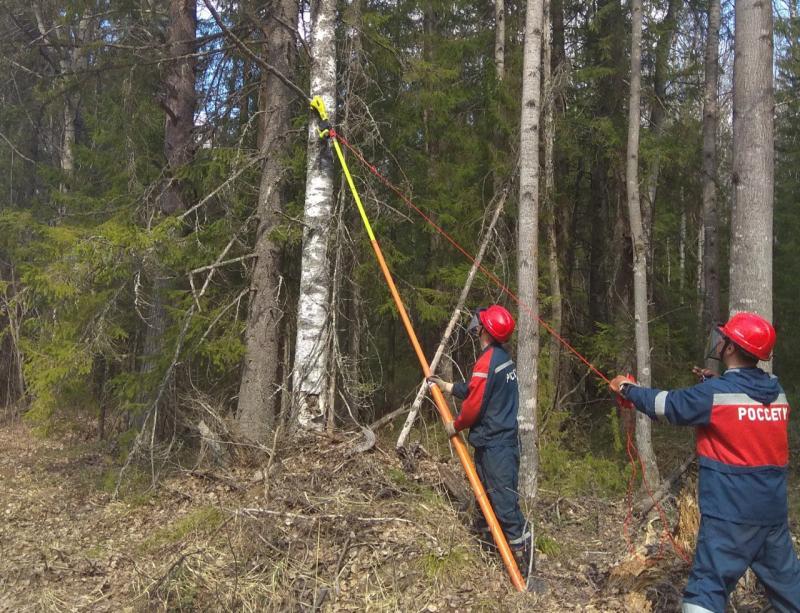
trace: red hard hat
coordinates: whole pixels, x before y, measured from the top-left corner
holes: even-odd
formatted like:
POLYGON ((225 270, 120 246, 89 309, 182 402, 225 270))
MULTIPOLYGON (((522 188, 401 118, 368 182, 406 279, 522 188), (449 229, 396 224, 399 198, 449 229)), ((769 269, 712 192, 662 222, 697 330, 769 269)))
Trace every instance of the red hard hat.
POLYGON ((487 308, 479 311, 478 316, 481 323, 484 327, 494 339, 501 343, 506 343, 511 336, 515 328, 515 322, 510 312, 500 305, 492 305, 487 308))
POLYGON ((776 334, 772 325, 766 320, 757 314, 746 312, 739 312, 731 317, 720 329, 721 333, 737 346, 761 360, 768 361, 776 341, 776 334))

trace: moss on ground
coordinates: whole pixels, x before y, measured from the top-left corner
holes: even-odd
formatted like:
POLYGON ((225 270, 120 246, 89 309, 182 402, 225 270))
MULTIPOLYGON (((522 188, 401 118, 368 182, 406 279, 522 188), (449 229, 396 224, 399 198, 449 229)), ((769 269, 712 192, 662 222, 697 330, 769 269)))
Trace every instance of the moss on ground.
POLYGON ((152 551, 177 543, 194 534, 207 535, 217 529, 224 520, 224 515, 217 507, 203 506, 195 509, 169 525, 161 528, 156 531, 141 544, 142 551, 152 551))

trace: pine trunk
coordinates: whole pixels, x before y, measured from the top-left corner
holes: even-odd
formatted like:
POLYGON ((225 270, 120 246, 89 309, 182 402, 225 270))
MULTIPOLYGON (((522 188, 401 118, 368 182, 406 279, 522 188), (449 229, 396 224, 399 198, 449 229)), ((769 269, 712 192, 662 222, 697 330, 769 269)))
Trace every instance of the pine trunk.
POLYGON ((711 328, 720 318, 719 235, 716 191, 717 177, 717 135, 718 111, 719 36, 721 13, 720 0, 709 0, 708 17, 708 29, 705 53, 705 75, 703 107, 703 147, 702 151, 703 177, 703 253, 702 257, 703 275, 703 320, 704 331, 708 334, 711 328))
MULTIPOLYGON (((294 96, 290 89, 269 71, 262 76, 260 105, 262 113, 259 138, 260 151, 264 158, 257 202, 257 214, 259 221, 254 251, 256 258, 250 285, 250 299, 246 330, 244 335, 245 353, 238 400, 236 429, 240 436, 255 441, 264 441, 274 425, 281 398, 281 381, 278 365, 280 361, 283 308, 280 293, 280 246, 272 235, 284 206, 283 182, 285 177, 284 160, 289 156, 288 137, 291 126, 291 106, 294 96)), ((297 4, 292 0, 280 0, 275 9, 277 19, 269 19, 265 26, 266 61, 286 76, 291 74, 291 51, 294 46, 293 35, 279 22, 294 23, 297 17, 297 4)))
MULTIPOLYGON (((330 358, 330 304, 331 284, 328 256, 328 241, 332 222, 334 170, 330 144, 319 137, 318 121, 312 119, 309 123, 307 155, 306 191, 300 289, 299 295, 293 377, 293 385, 297 414, 297 425, 303 429, 322 429, 327 409, 328 369, 330 358)), ((334 0, 316 0, 313 4, 313 22, 311 38, 311 95, 322 97, 331 122, 335 124, 336 108, 336 57, 335 32, 336 4, 334 0)))
POLYGON ((537 374, 539 345, 538 324, 538 272, 537 268, 538 250, 540 103, 541 95, 541 55, 543 8, 542 0, 528 0, 526 14, 520 130, 520 172, 517 267, 519 300, 523 306, 519 314, 517 364, 520 393, 518 422, 521 446, 520 493, 529 502, 536 496, 538 471, 537 374))
POLYGON ((164 106, 166 111, 164 152, 166 157, 168 182, 161 196, 160 207, 164 215, 186 210, 186 201, 179 181, 174 176, 192 160, 194 152, 194 115, 196 106, 195 75, 197 61, 195 56, 197 19, 196 14, 196 3, 191 0, 171 0, 169 8, 169 24, 167 29, 168 65, 164 84, 165 88, 164 106))
MULTIPOLYGON (((641 0, 631 0, 631 63, 626 177, 627 195, 633 256, 633 285, 637 378, 642 385, 649 386, 651 382, 650 348, 648 322, 647 265, 647 252, 644 235, 639 193, 638 169, 640 120, 642 10, 641 0)), ((659 475, 651 440, 651 421, 644 415, 637 412, 636 427, 636 440, 638 451, 643 463, 647 487, 652 490, 658 486, 659 475)))
POLYGON ((758 0, 738 0, 735 5, 735 28, 733 106, 733 175, 734 197, 731 221, 730 274, 730 293, 729 308, 731 314, 741 311, 757 312, 768 320, 772 319, 773 188, 774 158, 773 124, 774 104, 773 79, 773 26, 772 5, 758 0))

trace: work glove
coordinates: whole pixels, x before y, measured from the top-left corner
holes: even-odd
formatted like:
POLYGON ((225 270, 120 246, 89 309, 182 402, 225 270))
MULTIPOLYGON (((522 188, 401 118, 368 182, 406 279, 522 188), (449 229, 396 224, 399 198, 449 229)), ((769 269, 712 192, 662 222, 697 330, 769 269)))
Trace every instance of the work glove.
POLYGON ((630 375, 618 375, 610 381, 609 386, 613 393, 617 394, 625 398, 625 388, 630 385, 638 385, 630 375))
POLYGON ((453 419, 449 421, 445 422, 445 429, 448 435, 448 437, 452 437, 457 435, 458 431, 455 428, 453 419))
POLYGON ((434 385, 438 386, 441 391, 445 393, 452 394, 453 384, 444 380, 437 376, 429 376, 426 380, 430 388, 434 385))
POLYGON ((718 376, 712 369, 703 368, 695 365, 692 369, 693 374, 699 378, 702 381, 718 376))

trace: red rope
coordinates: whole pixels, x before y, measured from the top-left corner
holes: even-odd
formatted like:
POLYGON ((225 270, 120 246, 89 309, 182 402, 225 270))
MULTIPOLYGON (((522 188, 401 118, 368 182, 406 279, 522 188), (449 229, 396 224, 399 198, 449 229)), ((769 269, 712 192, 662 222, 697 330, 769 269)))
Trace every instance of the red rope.
MULTIPOLYGON (((331 130, 331 137, 335 138, 354 154, 359 161, 387 187, 397 195, 403 202, 417 213, 471 262, 476 265, 476 259, 429 216, 414 204, 402 191, 379 172, 376 167, 368 162, 361 153, 337 132, 331 130)), ((479 270, 494 283, 521 308, 527 311, 528 315, 537 320, 546 330, 604 381, 610 383, 609 379, 586 358, 581 354, 565 339, 540 317, 512 291, 491 271, 481 264, 477 263, 479 270)))
POLYGON ((626 495, 626 503, 627 509, 626 516, 623 522, 623 532, 631 555, 636 555, 629 528, 633 518, 633 485, 635 481, 637 466, 641 472, 643 486, 650 499, 654 501, 654 506, 657 511, 663 527, 658 552, 652 560, 663 559, 665 541, 669 541, 675 553, 687 563, 691 565, 692 561, 690 557, 681 545, 676 542, 672 534, 667 528, 668 524, 665 511, 659 502, 655 501, 654 495, 647 480, 643 460, 635 445, 634 432, 636 417, 635 409, 631 406, 620 405, 626 425, 626 450, 631 468, 631 475, 629 479, 626 495), (634 412, 626 414, 625 410, 634 412))
MULTIPOLYGON (((608 377, 604 374, 538 315, 511 290, 491 271, 476 261, 474 257, 428 215, 412 202, 410 198, 379 171, 376 166, 370 163, 357 148, 350 144, 341 134, 331 128, 330 136, 342 144, 375 176, 388 188, 398 196, 408 207, 412 209, 472 263, 505 294, 532 317, 537 320, 539 324, 600 378, 606 383, 610 383, 608 377)), ((626 497, 628 509, 623 525, 623 531, 631 554, 635 554, 630 528, 633 515, 633 490, 638 466, 641 471, 643 485, 650 499, 654 497, 646 477, 643 460, 636 447, 633 432, 634 419, 626 419, 626 449, 631 468, 631 474, 627 488, 626 497)), ((668 524, 665 512, 659 502, 654 502, 663 527, 663 532, 656 558, 662 558, 665 533, 674 550, 683 560, 690 564, 691 560, 667 529, 668 524)))

